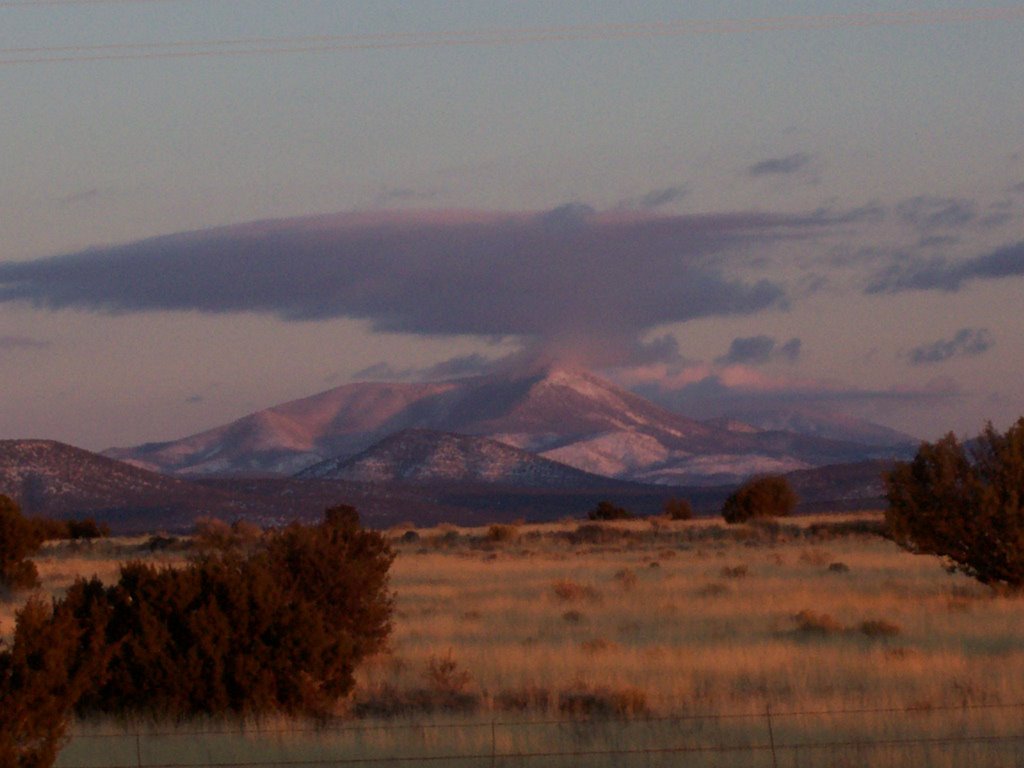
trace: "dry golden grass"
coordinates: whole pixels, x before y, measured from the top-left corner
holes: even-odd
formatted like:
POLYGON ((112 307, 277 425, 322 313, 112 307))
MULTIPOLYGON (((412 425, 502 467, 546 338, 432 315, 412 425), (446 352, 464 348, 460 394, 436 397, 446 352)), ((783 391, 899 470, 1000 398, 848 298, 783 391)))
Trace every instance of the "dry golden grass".
MULTIPOLYGON (((361 665, 347 711, 367 717, 362 724, 417 722, 416 738, 388 730, 347 735, 343 754, 381 755, 486 752, 493 737, 505 751, 541 750, 555 736, 536 726, 477 734, 478 723, 592 717, 635 718, 636 725, 573 733, 594 743, 660 746, 679 742, 680 724, 658 726, 648 718, 775 711, 778 743, 941 736, 951 733, 1005 733, 1019 730, 1021 709, 972 709, 1024 701, 1024 599, 994 594, 966 577, 947 573, 936 558, 910 555, 879 536, 835 531, 879 521, 878 514, 794 519, 780 526, 724 526, 718 521, 637 521, 517 526, 516 531, 444 527, 406 536, 407 526, 390 531, 397 553, 391 580, 398 599, 389 650, 361 665), (465 723, 441 746, 441 734, 424 726, 465 723), (913 714, 848 710, 909 709, 913 714), (840 710, 846 715, 793 715, 840 710)), ((781 764, 988 765, 1012 765, 996 747, 974 744, 949 748, 917 746, 827 756, 786 753, 781 764)), ((58 594, 76 574, 115 578, 115 555, 136 554, 110 543, 111 550, 73 553, 54 549, 38 561, 46 590, 58 594)), ((684 721, 692 743, 756 744, 764 741, 764 720, 684 721)), ((764 754, 687 757, 687 764, 763 765, 764 754)), ((62 762, 82 764, 77 741, 62 762)), ((674 765, 676 755, 645 764, 674 765)), ((95 725, 81 724, 81 739, 95 725)), ((171 562, 180 555, 151 555, 171 562)))
MULTIPOLYGON (((421 672, 432 656, 447 652, 471 678, 482 709, 494 708, 508 691, 534 691, 535 707, 557 710, 558 692, 587 689, 641 690, 651 711, 663 714, 759 707, 770 701, 777 709, 816 709, 858 706, 928 706, 1015 701, 1024 680, 1024 601, 992 595, 969 579, 946 573, 935 558, 911 556, 880 537, 859 535, 807 541, 800 532, 780 536, 759 530, 723 529, 715 522, 628 521, 603 526, 639 535, 636 541, 568 545, 555 535, 579 527, 573 522, 543 529, 522 525, 518 537, 497 547, 486 545, 486 531, 465 530, 456 542, 449 531, 421 531, 420 542, 400 545, 392 576, 399 605, 390 652, 364 666, 359 675, 360 696, 422 688, 421 672), (800 615, 829 617, 822 631, 808 630, 800 615), (717 529, 721 535, 692 541, 694 532, 717 529)), ((799 519, 802 530, 837 518, 799 519)))

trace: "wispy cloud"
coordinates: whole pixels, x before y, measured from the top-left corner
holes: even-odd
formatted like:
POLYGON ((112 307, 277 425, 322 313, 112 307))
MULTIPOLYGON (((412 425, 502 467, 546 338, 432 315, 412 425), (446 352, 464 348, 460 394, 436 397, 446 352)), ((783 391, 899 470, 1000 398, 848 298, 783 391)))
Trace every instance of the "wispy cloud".
POLYGON ((995 342, 993 336, 989 330, 984 328, 962 328, 950 339, 940 340, 913 348, 907 355, 909 362, 914 365, 921 365, 939 363, 953 358, 978 356, 992 348, 995 342))
POLYGON ((795 337, 780 345, 773 337, 765 335, 748 337, 740 337, 733 340, 727 353, 723 356, 716 359, 717 363, 721 365, 741 364, 746 365, 762 365, 777 359, 792 363, 797 361, 800 355, 802 341, 795 337))
POLYGON ((30 337, 15 335, 0 335, 0 352, 11 350, 20 350, 43 349, 51 346, 51 342, 30 337))
POLYGON ((746 168, 746 174, 752 177, 759 177, 775 175, 786 175, 799 173, 808 170, 813 160, 811 155, 800 152, 781 157, 767 159, 754 163, 746 168))
POLYGON ((638 197, 625 199, 619 203, 616 207, 621 209, 647 211, 653 211, 680 200, 688 194, 688 188, 684 185, 676 185, 652 190, 638 197))
POLYGON ((379 362, 352 374, 352 380, 369 381, 377 380, 386 381, 429 381, 442 379, 459 378, 487 373, 499 362, 474 353, 466 355, 454 357, 430 366, 397 368, 385 362, 379 362))
POLYGON ((743 411, 752 408, 767 409, 792 406, 837 409, 845 412, 872 411, 928 407, 960 400, 966 396, 954 381, 940 378, 919 386, 897 386, 880 389, 853 387, 831 381, 764 373, 763 369, 737 364, 723 368, 705 364, 696 364, 677 368, 655 365, 615 371, 615 378, 633 390, 678 411, 700 418, 743 411))
POLYGON ((968 199, 927 196, 919 196, 902 201, 896 205, 895 210, 898 217, 904 222, 922 231, 962 227, 975 221, 978 216, 976 203, 968 199))
POLYGON ((942 258, 923 259, 918 257, 902 258, 874 275, 869 281, 865 291, 870 294, 893 293, 910 290, 940 290, 952 292, 960 290, 965 284, 973 281, 1020 277, 1024 275, 1024 240, 972 258, 957 260, 942 258))

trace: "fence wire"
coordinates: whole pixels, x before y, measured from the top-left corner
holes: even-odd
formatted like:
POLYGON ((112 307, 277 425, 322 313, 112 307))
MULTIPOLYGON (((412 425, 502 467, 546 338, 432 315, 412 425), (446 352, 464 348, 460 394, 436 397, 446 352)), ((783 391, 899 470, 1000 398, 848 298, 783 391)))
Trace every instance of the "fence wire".
POLYGON ((1014 749, 1006 760, 992 765, 1024 766, 1024 702, 1000 704, 787 710, 777 711, 768 706, 759 711, 692 713, 654 717, 583 717, 377 723, 338 721, 259 727, 259 723, 239 723, 234 726, 158 729, 126 726, 119 730, 72 734, 69 745, 81 748, 91 740, 106 755, 119 751, 125 756, 121 761, 58 761, 59 768, 256 768, 317 766, 451 764, 510 765, 560 759, 573 762, 603 758, 629 762, 643 757, 758 756, 759 764, 778 766, 780 757, 799 765, 799 755, 811 755, 812 765, 819 765, 813 755, 861 754, 880 750, 899 751, 963 748, 1014 749), (362 756, 321 753, 310 757, 255 759, 199 759, 197 738, 240 737, 250 740, 295 737, 309 739, 341 738, 398 732, 438 733, 445 730, 478 733, 479 744, 460 752, 448 746, 431 754, 379 754, 362 756), (968 729, 962 720, 950 733, 856 737, 836 734, 835 738, 811 739, 795 734, 779 736, 790 720, 828 718, 844 721, 861 716, 885 716, 888 725, 911 724, 914 717, 929 717, 981 715, 1014 710, 1012 733, 979 732, 986 728, 968 729), (697 725, 697 732, 658 734, 662 742, 641 746, 625 745, 593 746, 564 744, 565 732, 541 737, 543 747, 512 750, 499 745, 498 733, 505 737, 515 732, 548 729, 570 730, 578 740, 603 728, 636 729, 654 726, 665 727, 697 725), (703 723, 733 724, 751 720, 762 738, 701 742, 703 723), (196 760, 143 759, 155 742, 191 738, 196 745, 196 760), (120 751, 111 747, 121 739, 120 751))

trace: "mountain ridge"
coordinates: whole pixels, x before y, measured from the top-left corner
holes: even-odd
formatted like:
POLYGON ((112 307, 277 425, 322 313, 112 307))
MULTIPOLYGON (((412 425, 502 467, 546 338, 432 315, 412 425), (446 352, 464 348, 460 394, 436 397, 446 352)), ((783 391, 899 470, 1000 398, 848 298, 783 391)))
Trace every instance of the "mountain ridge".
POLYGON ((439 382, 370 382, 349 384, 249 414, 233 422, 177 440, 106 451, 105 455, 151 470, 188 477, 247 476, 289 476, 324 461, 349 459, 391 435, 410 428, 488 438, 589 473, 633 482, 688 485, 728 483, 756 473, 793 471, 828 464, 891 457, 906 449, 836 439, 843 431, 837 426, 828 434, 804 434, 756 427, 740 428, 736 422, 697 421, 668 409, 586 371, 553 366, 545 369, 497 373, 439 382))

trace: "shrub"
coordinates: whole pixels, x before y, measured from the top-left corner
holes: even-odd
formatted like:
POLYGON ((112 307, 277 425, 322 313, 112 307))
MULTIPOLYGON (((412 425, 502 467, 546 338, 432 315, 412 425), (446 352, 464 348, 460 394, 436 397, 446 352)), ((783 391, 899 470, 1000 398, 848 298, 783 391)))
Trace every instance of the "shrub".
POLYGON ((0 587, 13 588, 32 588, 38 584, 38 574, 35 564, 26 558, 37 552, 42 543, 42 538, 39 528, 21 514, 21 510, 13 500, 6 496, 0 494, 0 587))
POLYGON ((518 529, 515 525, 501 524, 493 524, 488 529, 486 537, 488 541, 497 543, 510 542, 515 540, 519 534, 518 529))
POLYGON ((749 569, 744 563, 736 566, 724 566, 720 571, 721 577, 726 578, 739 579, 746 578, 749 574, 749 569))
POLYGON ((673 497, 666 500, 663 507, 663 511, 666 517, 672 520, 689 520, 693 518, 693 510, 691 502, 687 499, 673 497))
POLYGON ((744 483, 726 499, 722 509, 722 515, 727 523, 738 523, 758 518, 786 516, 792 512, 797 502, 797 496, 784 476, 770 475, 751 479, 744 483))
POLYGON ((900 632, 900 627, 896 624, 883 619, 869 619, 860 623, 859 627, 859 631, 868 637, 877 638, 896 637, 900 632))
POLYGON ((616 572, 613 577, 620 585, 625 590, 631 590, 638 584, 638 576, 632 569, 623 569, 616 572))
POLYGON ((93 518, 86 518, 82 520, 67 520, 68 537, 73 540, 90 540, 100 538, 105 538, 110 536, 110 526, 104 523, 97 523, 93 518))
POLYGON ((107 651, 91 642, 69 612, 55 613, 51 607, 38 598, 31 598, 18 613, 12 648, 0 652, 0 766, 44 768, 52 765, 63 742, 71 709, 86 687, 95 683, 107 658, 107 651))
POLYGON ((472 681, 472 676, 468 671, 461 669, 454 657, 450 648, 444 657, 431 655, 427 662, 423 672, 423 676, 433 691, 443 694, 455 695, 464 693, 472 681))
POLYGON ((830 635, 842 633, 845 629, 842 624, 829 615, 808 610, 802 610, 793 617, 798 633, 813 635, 830 635))
POLYGON ((885 477, 888 506, 886 519, 891 535, 902 546, 914 552, 938 555, 946 559, 949 568, 968 574, 985 584, 1018 590, 1024 587, 1024 418, 1021 418, 1002 435, 989 423, 971 446, 965 446, 951 433, 933 444, 923 442, 912 461, 898 463, 885 477))
MULTIPOLYGON (((97 580, 76 580, 46 619, 33 615, 32 640, 43 649, 56 648, 63 654, 58 665, 70 681, 87 680, 69 699, 79 713, 152 714, 173 718, 197 715, 287 713, 321 716, 354 687, 354 668, 361 659, 380 649, 390 629, 392 597, 386 586, 392 555, 382 535, 360 529, 354 509, 337 507, 327 511, 323 524, 311 527, 294 524, 267 537, 247 556, 234 549, 202 553, 182 568, 158 568, 137 562, 123 565, 117 585, 106 587, 97 580)), ((69 687, 55 672, 54 682, 48 684, 55 696, 69 687)), ((15 640, 14 655, 29 642, 15 640)), ((19 633, 26 619, 19 617, 19 633)))
POLYGON ((612 520, 620 520, 633 519, 634 515, 629 511, 608 501, 600 501, 597 506, 588 513, 588 519, 597 521, 612 520))
POLYGON ((577 582, 567 579, 556 580, 552 585, 552 590, 555 596, 560 600, 570 602, 584 600, 596 600, 598 597, 598 593, 593 587, 582 585, 577 582))

